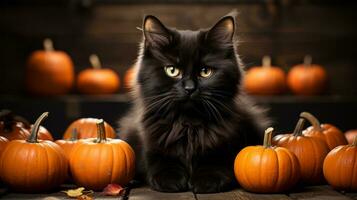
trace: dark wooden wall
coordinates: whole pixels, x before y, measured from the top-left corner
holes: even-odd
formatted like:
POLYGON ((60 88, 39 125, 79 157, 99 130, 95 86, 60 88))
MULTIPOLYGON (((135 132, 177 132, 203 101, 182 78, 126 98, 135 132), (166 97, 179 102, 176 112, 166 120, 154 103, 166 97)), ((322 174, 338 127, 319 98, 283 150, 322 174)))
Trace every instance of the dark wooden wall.
POLYGON ((182 29, 197 29, 201 27, 208 27, 221 17, 233 9, 237 9, 239 13, 238 20, 239 53, 248 66, 258 65, 263 55, 273 55, 274 64, 283 67, 286 72, 292 65, 300 62, 305 54, 311 54, 315 62, 325 65, 331 77, 331 93, 345 95, 357 94, 355 79, 357 72, 357 30, 356 21, 357 17, 356 6, 352 4, 333 5, 302 3, 297 3, 293 1, 280 1, 284 3, 234 3, 184 4, 172 3, 168 4, 158 3, 153 4, 145 3, 141 4, 137 3, 126 4, 114 3, 97 3, 87 7, 77 7, 67 3, 55 4, 26 4, 6 3, 0 4, 0 94, 23 94, 23 73, 26 59, 31 52, 40 48, 42 39, 48 36, 54 40, 56 49, 67 51, 73 59, 78 71, 88 66, 87 58, 89 54, 96 53, 101 57, 104 65, 115 69, 121 74, 133 63, 136 57, 138 44, 141 39, 141 32, 135 28, 141 26, 143 15, 148 14, 153 14, 159 17, 165 24, 182 29))

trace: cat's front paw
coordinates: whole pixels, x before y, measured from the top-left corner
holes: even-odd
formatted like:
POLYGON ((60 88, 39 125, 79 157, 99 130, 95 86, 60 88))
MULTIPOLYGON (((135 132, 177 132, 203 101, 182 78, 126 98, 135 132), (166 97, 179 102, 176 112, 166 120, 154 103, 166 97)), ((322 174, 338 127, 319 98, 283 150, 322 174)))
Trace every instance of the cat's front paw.
POLYGON ((192 189, 194 193, 216 193, 226 191, 232 188, 234 184, 234 178, 231 176, 225 173, 219 172, 214 172, 208 173, 210 172, 199 173, 199 172, 195 174, 194 174, 191 180, 192 189))
POLYGON ((164 170, 155 173, 148 177, 148 182, 152 189, 162 192, 180 192, 187 191, 188 189, 188 177, 186 173, 182 171, 164 170))

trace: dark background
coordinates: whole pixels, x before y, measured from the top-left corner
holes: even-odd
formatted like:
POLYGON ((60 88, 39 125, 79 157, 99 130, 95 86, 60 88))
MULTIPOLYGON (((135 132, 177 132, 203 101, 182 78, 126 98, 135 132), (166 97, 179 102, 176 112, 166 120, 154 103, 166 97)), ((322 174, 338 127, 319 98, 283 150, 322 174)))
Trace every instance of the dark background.
POLYGON ((184 0, 154 1, 142 0, 138 1, 106 0, 102 1, 84 0, 58 0, 50 1, 38 0, 34 1, 2 0, 0 4, 0 109, 11 109, 33 121, 42 111, 50 111, 50 116, 45 124, 57 139, 61 136, 66 127, 71 121, 80 117, 96 117, 104 119, 116 126, 116 120, 130 107, 130 99, 122 88, 117 95, 102 97, 93 97, 78 95, 75 90, 69 95, 51 98, 32 97, 26 94, 23 85, 24 69, 27 57, 35 50, 42 48, 42 40, 47 37, 53 39, 55 48, 67 52, 72 57, 77 72, 89 66, 88 57, 91 53, 98 53, 104 66, 116 70, 122 79, 124 73, 134 62, 137 55, 138 44, 141 39, 141 32, 135 28, 140 27, 144 14, 154 14, 169 26, 174 26, 180 29, 197 29, 211 26, 222 16, 235 9, 239 12, 238 23, 239 53, 248 68, 255 65, 260 65, 260 60, 263 55, 272 55, 273 64, 282 67, 286 72, 295 64, 301 63, 304 55, 309 54, 313 56, 313 62, 325 66, 330 78, 330 87, 326 95, 313 97, 297 97, 288 93, 282 96, 268 97, 255 97, 259 103, 270 107, 270 116, 275 119, 275 125, 280 132, 292 131, 299 111, 311 111, 324 121, 336 124, 343 130, 356 128, 357 96, 356 78, 357 72, 357 6, 349 1, 332 1, 252 0, 184 0))

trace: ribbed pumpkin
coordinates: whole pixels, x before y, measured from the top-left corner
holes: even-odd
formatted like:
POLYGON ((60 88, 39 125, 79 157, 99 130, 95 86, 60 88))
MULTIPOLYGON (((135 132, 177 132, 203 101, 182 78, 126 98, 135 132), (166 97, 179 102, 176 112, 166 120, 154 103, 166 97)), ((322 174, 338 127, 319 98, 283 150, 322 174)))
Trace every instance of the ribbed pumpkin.
POLYGON ((0 136, 2 136, 8 139, 9 140, 22 139, 26 139, 29 137, 30 133, 27 129, 28 126, 29 128, 29 123, 23 118, 19 116, 13 114, 11 111, 7 110, 2 110, 0 113, 0 136))
POLYGON ((73 86, 74 82, 74 69, 72 61, 68 54, 62 51, 54 50, 52 41, 49 39, 45 39, 43 43, 44 43, 44 50, 39 50, 32 53, 29 58, 27 63, 25 77, 25 81, 27 90, 32 94, 44 96, 48 96, 59 95, 65 94, 69 92, 73 86))
POLYGON ((111 183, 115 183, 121 185, 125 185, 132 179, 134 174, 135 154, 131 147, 125 142, 119 139, 108 139, 105 137, 104 120, 99 120, 97 124, 98 130, 98 137, 80 140, 73 148, 70 157, 70 167, 72 176, 78 186, 82 186, 88 189, 101 190, 111 183))
POLYGON ((326 89, 328 80, 327 73, 324 67, 316 64, 312 64, 312 57, 308 55, 304 57, 304 62, 305 63, 293 66, 289 72, 287 78, 287 82, 289 87, 292 92, 298 95, 317 95, 323 93, 326 89))
POLYGON ((349 144, 352 144, 354 140, 354 139, 357 135, 357 129, 353 130, 350 130, 346 132, 345 131, 345 136, 349 144))
POLYGON ((319 120, 314 116, 310 113, 306 112, 300 113, 300 117, 307 119, 312 125, 303 132, 303 134, 309 136, 319 138, 325 141, 327 144, 330 150, 331 150, 337 146, 347 144, 347 141, 342 131, 340 130, 336 127, 330 124, 320 124, 319 120))
POLYGON ((334 188, 338 190, 349 191, 357 192, 357 136, 356 136, 353 143, 349 145, 342 145, 335 148, 326 156, 323 167, 323 171, 326 179, 329 184, 334 188))
POLYGON ((30 136, 27 140, 14 140, 9 142, 2 154, 0 162, 1 180, 14 191, 23 192, 28 192, 32 193, 49 191, 57 187, 64 182, 67 176, 68 164, 63 151, 58 145, 53 142, 46 140, 37 140, 38 131, 40 124, 48 115, 47 111, 39 117, 35 123, 30 136))
POLYGON ((322 139, 305 136, 302 133, 303 128, 305 119, 300 118, 292 134, 284 134, 275 136, 272 143, 278 146, 287 148, 297 156, 300 165, 301 177, 300 181, 304 183, 311 184, 315 184, 322 183, 324 179, 323 173, 322 171, 324 159, 330 150, 327 145, 322 139))
POLYGON ((263 66, 252 67, 248 70, 244 79, 243 85, 246 92, 250 94, 261 95, 274 95, 283 93, 285 91, 286 87, 285 73, 280 67, 271 66, 271 60, 269 56, 264 56, 262 62, 263 66))
POLYGON ((77 79, 77 87, 78 91, 84 94, 98 95, 105 94, 112 94, 118 91, 120 85, 120 81, 119 77, 115 71, 111 69, 107 68, 103 68, 97 55, 90 55, 90 61, 93 68, 86 69, 80 72, 77 79))
POLYGON ((0 136, 0 157, 1 159, 1 155, 4 150, 6 145, 7 145, 8 141, 5 137, 0 136))
MULTIPOLYGON (((93 138, 97 137, 97 127, 96 122, 97 124, 98 119, 94 118, 82 118, 77 120, 70 124, 70 125, 66 130, 64 134, 63 139, 70 139, 71 137, 71 133, 73 129, 76 129, 78 133, 78 139, 93 138)), ((108 123, 104 122, 105 126, 106 138, 115 138, 116 136, 115 130, 108 123)))
POLYGON ((59 145, 64 151, 64 152, 66 156, 68 160, 70 155, 70 154, 74 146, 78 141, 78 133, 76 128, 75 127, 72 131, 70 139, 62 140, 56 140, 55 143, 59 145))
POLYGON ((263 146, 250 146, 246 147, 239 152, 234 163, 234 173, 240 185, 248 191, 259 193, 277 193, 289 190, 291 188, 297 183, 300 177, 300 171, 299 162, 295 155, 287 149, 282 147, 273 147, 271 144, 273 128, 268 128, 265 133, 263 146))

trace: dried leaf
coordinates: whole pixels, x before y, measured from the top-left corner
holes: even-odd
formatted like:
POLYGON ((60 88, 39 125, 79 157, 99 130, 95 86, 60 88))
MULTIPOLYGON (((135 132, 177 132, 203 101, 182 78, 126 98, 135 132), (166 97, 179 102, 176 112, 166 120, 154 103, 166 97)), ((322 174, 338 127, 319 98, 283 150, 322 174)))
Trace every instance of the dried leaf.
POLYGON ((116 196, 121 195, 124 191, 125 189, 119 185, 117 184, 109 184, 104 188, 103 193, 104 194, 110 196, 116 196))
POLYGON ((72 189, 65 191, 61 191, 67 194, 67 196, 72 197, 81 197, 79 196, 83 195, 83 191, 86 189, 84 187, 80 187, 76 189, 72 189))

